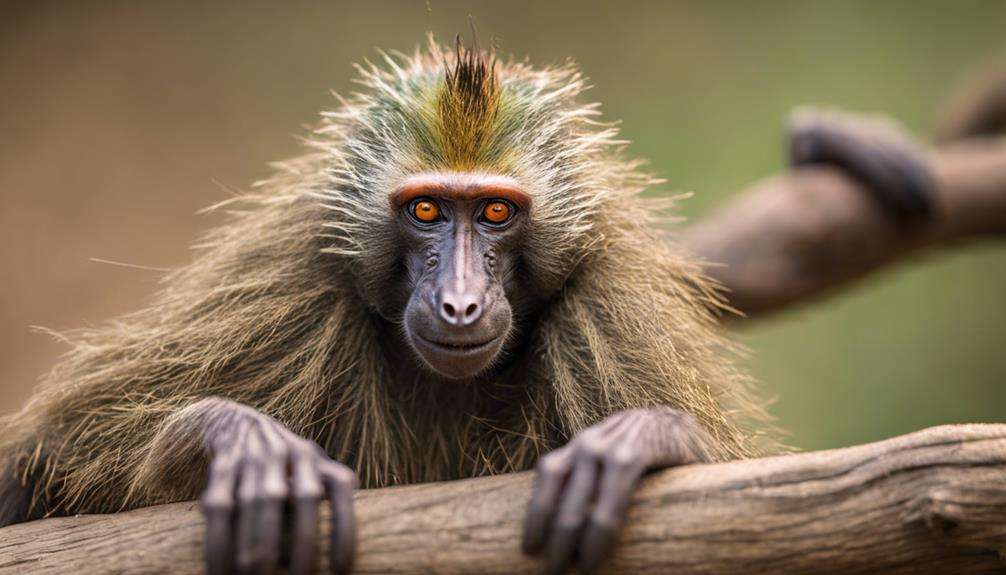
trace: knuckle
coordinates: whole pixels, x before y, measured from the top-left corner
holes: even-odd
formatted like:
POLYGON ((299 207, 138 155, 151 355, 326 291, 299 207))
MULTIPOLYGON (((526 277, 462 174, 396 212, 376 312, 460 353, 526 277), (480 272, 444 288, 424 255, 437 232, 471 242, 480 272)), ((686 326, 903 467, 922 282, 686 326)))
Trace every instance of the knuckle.
POLYGON ((289 456, 291 451, 286 442, 280 441, 270 441, 268 444, 270 453, 274 458, 282 459, 286 460, 289 456))
POLYGON ((199 501, 201 509, 205 512, 215 512, 230 511, 234 506, 233 498, 227 494, 216 492, 204 492, 199 501))
POLYGON ((308 476, 292 480, 291 491, 294 498, 304 497, 305 498, 320 497, 324 490, 321 479, 316 476, 308 476))
POLYGON ((327 466, 328 474, 339 487, 348 488, 354 488, 357 482, 357 478, 354 472, 348 467, 341 463, 329 460, 327 466))
POLYGON ((319 462, 324 461, 327 457, 320 449, 316 450, 310 446, 301 444, 293 444, 290 446, 289 459, 293 467, 301 469, 314 469, 319 466, 319 462))
POLYGON ((204 439, 206 447, 214 454, 214 459, 219 459, 229 454, 232 454, 239 449, 239 443, 236 437, 234 430, 229 428, 223 429, 218 429, 211 427, 204 439))
POLYGON ((560 472, 562 468, 562 463, 557 453, 555 452, 551 452, 539 458, 539 459, 536 465, 537 472, 544 474, 554 474, 560 472))
POLYGON ((211 474, 229 474, 233 472, 236 467, 238 456, 231 454, 218 454, 213 456, 210 462, 210 468, 211 474))
POLYGON ((281 481, 276 482, 271 482, 263 486, 257 495, 257 499, 265 501, 272 502, 285 499, 288 494, 288 488, 285 482, 281 481))
POLYGON ((259 469, 266 464, 269 459, 263 452, 259 445, 252 445, 248 441, 234 448, 237 456, 236 462, 244 466, 252 466, 259 469))
POLYGON ((323 449, 316 442, 297 435, 292 435, 291 444, 295 450, 318 456, 324 456, 325 454, 323 449))
POLYGON ((634 466, 641 458, 638 452, 633 449, 623 448, 619 448, 613 450, 605 456, 605 463, 616 468, 626 468, 634 466))
POLYGON ((588 457, 598 459, 604 456, 608 447, 607 442, 603 441, 599 434, 593 434, 585 436, 577 442, 579 452, 588 457))
POLYGON ((356 488, 358 484, 358 480, 355 474, 347 469, 335 479, 340 485, 340 486, 348 490, 352 490, 356 488))

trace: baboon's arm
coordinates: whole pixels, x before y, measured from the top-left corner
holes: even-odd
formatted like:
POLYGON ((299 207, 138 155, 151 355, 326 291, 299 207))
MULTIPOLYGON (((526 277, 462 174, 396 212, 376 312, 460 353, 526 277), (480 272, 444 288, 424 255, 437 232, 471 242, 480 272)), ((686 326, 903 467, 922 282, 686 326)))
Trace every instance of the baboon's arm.
POLYGON ((526 553, 545 552, 549 573, 563 573, 575 559, 580 572, 593 572, 601 563, 613 544, 628 507, 630 498, 645 471, 711 460, 712 439, 692 415, 667 407, 622 411, 583 431, 565 446, 546 455, 539 460, 533 493, 525 525, 523 547, 526 553))

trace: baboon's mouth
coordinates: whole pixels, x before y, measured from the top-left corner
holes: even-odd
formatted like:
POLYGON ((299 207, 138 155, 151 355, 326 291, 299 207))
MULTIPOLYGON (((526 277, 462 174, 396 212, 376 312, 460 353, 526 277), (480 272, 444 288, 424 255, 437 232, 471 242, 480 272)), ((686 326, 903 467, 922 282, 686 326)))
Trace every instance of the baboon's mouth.
POLYGON ((501 315, 471 326, 441 326, 434 322, 430 326, 419 316, 413 316, 412 321, 405 324, 404 334, 409 345, 424 365, 434 372, 449 379, 463 380, 473 378, 484 373, 492 366, 507 340, 510 329, 510 317, 501 315))
POLYGON ((457 353, 476 353, 487 349, 499 340, 500 336, 495 337, 486 341, 473 343, 465 342, 452 342, 432 340, 421 335, 417 336, 425 343, 431 346, 447 351, 457 353))

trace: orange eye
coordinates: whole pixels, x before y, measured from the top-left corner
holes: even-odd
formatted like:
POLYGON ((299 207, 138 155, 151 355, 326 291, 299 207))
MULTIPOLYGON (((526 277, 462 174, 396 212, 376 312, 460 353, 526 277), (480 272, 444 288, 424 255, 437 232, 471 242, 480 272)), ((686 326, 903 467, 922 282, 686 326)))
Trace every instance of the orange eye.
POLYGON ((500 224, 506 222, 511 216, 511 209, 510 205, 503 201, 495 200, 486 204, 483 210, 483 216, 486 221, 495 224, 500 224))
POLYGON ((412 213, 415 218, 422 222, 429 223, 437 220, 440 215, 439 207, 433 202, 429 200, 419 200, 412 205, 412 213))

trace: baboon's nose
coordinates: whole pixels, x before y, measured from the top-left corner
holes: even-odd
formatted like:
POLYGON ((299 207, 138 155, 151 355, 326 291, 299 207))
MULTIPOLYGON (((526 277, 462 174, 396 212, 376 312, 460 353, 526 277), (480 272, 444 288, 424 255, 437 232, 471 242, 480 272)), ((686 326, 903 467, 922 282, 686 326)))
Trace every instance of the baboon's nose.
POLYGON ((462 327, 475 323, 482 316, 482 294, 468 290, 457 290, 449 288, 441 289, 439 300, 439 314, 442 320, 453 326, 462 327))

